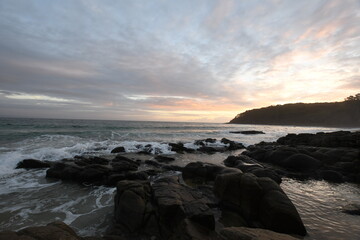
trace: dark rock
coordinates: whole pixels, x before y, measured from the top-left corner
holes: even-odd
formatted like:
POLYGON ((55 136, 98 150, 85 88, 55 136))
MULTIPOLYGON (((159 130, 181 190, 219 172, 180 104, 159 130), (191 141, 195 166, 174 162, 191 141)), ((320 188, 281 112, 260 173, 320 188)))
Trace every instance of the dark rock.
POLYGON ((193 143, 196 145, 205 146, 207 142, 208 143, 215 143, 216 141, 217 140, 212 138, 208 138, 206 139, 197 140, 193 143))
POLYGON ((107 177, 107 185, 111 186, 115 186, 117 183, 118 182, 124 180, 147 180, 149 176, 147 172, 141 171, 143 172, 134 172, 118 174, 113 174, 107 177))
POLYGON ((261 131, 250 130, 248 131, 230 131, 230 133, 239 134, 250 135, 261 134, 265 134, 265 133, 261 131))
POLYGON ((343 208, 342 212, 352 215, 360 215, 360 205, 358 204, 350 204, 344 207, 343 208))
MULTIPOLYGON (((127 180, 118 182, 117 187, 117 192, 115 196, 115 219, 119 226, 126 233, 145 232, 148 230, 143 228, 146 226, 147 219, 154 214, 154 210, 150 202, 151 198, 151 190, 150 183, 146 181, 125 181, 127 180)), ((159 235, 159 231, 158 229, 154 231, 159 235)))
POLYGON ((171 146, 171 151, 173 151, 178 153, 191 152, 195 152, 193 151, 195 150, 184 147, 184 144, 182 143, 169 143, 170 148, 171 146))
POLYGON ((44 162, 39 160, 31 159, 25 159, 18 163, 16 169, 23 168, 27 169, 38 168, 47 168, 51 167, 51 164, 48 162, 44 162))
POLYGON ((174 158, 169 157, 165 156, 159 155, 154 158, 159 162, 164 163, 162 162, 167 163, 174 161, 176 159, 174 158))
POLYGON ((75 232, 68 226, 62 222, 54 222, 47 225, 48 226, 34 227, 29 227, 24 229, 17 232, 18 237, 20 238, 15 238, 13 239, 24 240, 30 240, 34 239, 39 240, 79 240, 82 238, 78 236, 77 236, 75 232))
POLYGON ((217 175, 226 171, 236 171, 235 169, 231 169, 225 168, 222 166, 217 165, 208 163, 198 162, 191 162, 184 167, 182 171, 182 176, 184 180, 189 182, 196 183, 201 183, 209 181, 214 181, 217 175))
POLYGON ((117 147, 112 150, 111 153, 117 153, 126 152, 125 148, 121 146, 119 147, 117 147))
POLYGON ((162 231, 166 232, 171 231, 175 231, 175 228, 186 218, 209 229, 215 229, 215 222, 213 213, 208 206, 208 201, 200 192, 185 185, 181 185, 176 177, 169 177, 160 179, 154 182, 153 187, 154 200, 158 208, 159 216, 162 223, 162 231))
POLYGON ((259 178, 252 174, 232 173, 228 174, 221 174, 217 176, 214 188, 215 195, 218 197, 223 208, 229 211, 233 211, 240 215, 250 226, 258 226, 279 232, 291 234, 306 235, 306 230, 295 207, 286 195, 282 190, 279 185, 269 178, 259 178))
POLYGON ((324 170, 320 172, 320 177, 325 180, 331 182, 337 183, 341 183, 344 182, 344 178, 342 174, 338 172, 331 170, 324 170))
POLYGON ((162 168, 166 170, 173 171, 177 171, 181 172, 183 171, 183 167, 178 166, 174 165, 163 165, 162 168))
POLYGON ((307 134, 289 134, 284 137, 278 138, 277 142, 284 145, 303 145, 319 147, 343 147, 356 148, 360 148, 360 132, 340 131, 336 132, 327 133, 307 134))
POLYGON ((114 159, 111 164, 112 167, 114 172, 134 171, 135 171, 138 169, 139 165, 138 163, 132 160, 126 158, 120 157, 122 158, 118 158, 118 157, 114 159))
POLYGON ((212 154, 220 151, 224 151, 223 149, 221 150, 213 147, 203 146, 199 148, 198 151, 201 152, 209 154, 212 154))
POLYGON ((46 173, 46 177, 53 178, 55 178, 65 180, 77 180, 77 179, 79 175, 82 170, 82 168, 74 166, 59 162, 56 162, 52 167, 48 169, 46 173))
POLYGON ((242 172, 251 173, 258 177, 268 177, 280 184, 282 180, 280 176, 274 170, 267 168, 265 168, 253 159, 245 155, 240 155, 236 157, 234 156, 230 156, 226 159, 224 161, 225 166, 230 167, 237 168, 241 170, 242 172))
POLYGON ((159 168, 163 167, 163 164, 160 163, 152 160, 145 160, 145 164, 150 165, 154 167, 159 168))
POLYGON ((298 238, 295 238, 289 235, 284 234, 275 232, 269 230, 256 228, 238 227, 228 227, 230 228, 225 228, 220 231, 221 239, 224 240, 298 240, 298 238))
POLYGON ((294 154, 286 159, 280 163, 280 165, 288 169, 300 171, 316 170, 317 169, 321 166, 321 162, 318 160, 310 156, 303 154, 294 154))

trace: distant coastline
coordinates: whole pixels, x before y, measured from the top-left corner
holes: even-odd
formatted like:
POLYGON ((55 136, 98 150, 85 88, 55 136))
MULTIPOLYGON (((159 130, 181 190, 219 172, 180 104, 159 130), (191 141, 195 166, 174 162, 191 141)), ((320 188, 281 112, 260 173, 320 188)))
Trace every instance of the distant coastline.
POLYGON ((239 114, 228 123, 237 124, 250 124, 273 125, 302 126, 311 126, 334 127, 356 128, 360 127, 360 100, 348 100, 341 102, 315 103, 299 103, 270 106, 262 108, 249 110, 239 114))

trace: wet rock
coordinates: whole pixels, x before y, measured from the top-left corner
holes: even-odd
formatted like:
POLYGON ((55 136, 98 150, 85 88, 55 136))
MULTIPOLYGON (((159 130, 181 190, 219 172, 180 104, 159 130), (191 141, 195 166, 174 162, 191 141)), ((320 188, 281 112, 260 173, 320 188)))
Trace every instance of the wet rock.
POLYGON ((185 152, 195 152, 193 151, 195 150, 184 147, 184 144, 182 143, 169 143, 170 148, 171 146, 171 151, 178 152, 176 153, 181 153, 181 154, 185 152))
POLYGON ((213 147, 203 146, 201 147, 197 150, 197 151, 209 154, 213 154, 217 152, 222 152, 225 150, 223 149, 215 148, 213 147))
POLYGON ((216 141, 217 140, 212 138, 208 138, 206 139, 197 140, 193 143, 196 145, 205 146, 207 142, 208 143, 215 143, 216 141))
POLYGON ((245 146, 241 143, 240 143, 233 141, 230 140, 225 138, 222 138, 221 141, 221 143, 230 145, 227 148, 227 150, 236 150, 245 148, 245 146))
POLYGON ((237 227, 231 227, 229 228, 225 228, 220 231, 220 236, 221 236, 223 240, 298 240, 298 238, 295 238, 289 235, 284 234, 271 231, 264 229, 255 228, 237 227))
POLYGON ((279 185, 269 178, 259 178, 252 174, 246 173, 230 173, 228 174, 221 174, 217 176, 214 188, 215 195, 219 198, 220 203, 224 209, 238 213, 251 227, 260 227, 283 233, 305 235, 306 231, 299 215, 295 207, 290 200, 282 190, 279 185))
POLYGON ((112 160, 111 166, 112 166, 114 172, 135 171, 138 169, 139 165, 137 162, 122 156, 117 156, 116 158, 112 160))
MULTIPOLYGON (((15 239, 22 240, 33 240, 31 239, 38 240, 80 240, 81 238, 68 226, 62 222, 54 222, 45 226, 35 227, 29 227, 24 229, 17 232, 18 238, 12 238, 15 240, 15 239)), ((11 239, 6 239, 9 240, 11 239)))
POLYGON ((157 206, 163 232, 169 232, 165 235, 171 236, 171 232, 174 232, 176 228, 184 219, 188 219, 209 229, 213 230, 215 226, 215 222, 213 213, 207 204, 209 203, 207 198, 204 198, 200 192, 185 185, 180 184, 177 177, 161 178, 155 182, 152 187, 153 187, 154 200, 157 206))
POLYGON ((278 174, 273 170, 269 168, 266 168, 260 164, 255 160, 245 155, 241 155, 237 156, 230 156, 226 159, 224 161, 225 166, 230 167, 237 168, 246 173, 251 173, 258 177, 268 177, 280 184, 282 180, 281 181, 281 176, 278 174))
POLYGON ((217 175, 221 173, 229 172, 233 172, 237 170, 231 169, 221 166, 213 164, 201 162, 191 162, 184 167, 182 172, 182 176, 185 181, 195 183, 201 183, 210 181, 214 181, 217 175))
POLYGON ((239 134, 250 135, 261 134, 265 134, 264 132, 260 131, 252 130, 248 130, 250 131, 230 131, 230 133, 239 134))
POLYGON ((31 159, 25 159, 21 161, 17 164, 17 165, 16 169, 25 168, 25 169, 42 168, 47 168, 51 167, 51 164, 48 162, 44 162, 39 160, 31 159))
POLYGON ((56 162, 52 167, 48 169, 46 173, 46 177, 51 178, 55 178, 65 180, 77 180, 77 179, 79 175, 82 170, 82 168, 75 166, 74 166, 60 162, 56 162))
POLYGON ((339 147, 360 148, 360 132, 340 131, 335 132, 327 133, 322 132, 315 134, 289 134, 284 137, 278 138, 277 142, 284 145, 302 145, 320 147, 334 147, 338 148, 339 147))
POLYGON ((324 170, 320 172, 320 177, 325 180, 331 182, 337 183, 341 183, 344 182, 344 178, 342 174, 336 171, 330 170, 324 170))
MULTIPOLYGON (((150 183, 146 181, 128 181, 126 180, 118 182, 117 187, 117 191, 115 197, 115 219, 117 223, 120 227, 123 232, 127 233, 146 232, 150 230, 143 227, 146 225, 149 218, 155 214, 153 207, 151 203, 151 190, 150 183)), ((159 235, 159 229, 153 229, 157 235, 159 235)))
POLYGON ((158 168, 164 167, 162 166, 164 165, 160 163, 152 160, 145 160, 145 164, 158 168))
POLYGON ((360 215, 360 204, 350 204, 344 207, 343 208, 342 212, 352 215, 360 215))
POLYGON ((303 171, 314 170, 318 169, 321 165, 321 162, 318 160, 310 156, 303 154, 294 154, 284 160, 285 161, 280 162, 280 165, 288 169, 299 171, 303 171))
POLYGON ((117 183, 118 182, 124 180, 146 180, 149 178, 149 174, 147 172, 144 171, 140 172, 131 172, 119 174, 113 174, 107 177, 107 185, 111 186, 115 186, 117 183))
POLYGON ((176 160, 175 159, 175 158, 165 156, 159 155, 154 158, 159 162, 164 163, 168 163, 176 160))
POLYGON ((196 232, 201 232, 205 229, 213 232, 215 224, 214 216, 208 205, 211 203, 208 198, 204 197, 200 191, 181 184, 176 176, 158 179, 151 184, 147 181, 120 181, 117 185, 117 192, 115 198, 115 219, 122 232, 134 235, 140 235, 155 236, 161 239, 184 239, 180 236, 187 235, 192 235, 196 232))
POLYGON ((125 148, 121 146, 119 147, 117 147, 112 150, 111 153, 117 153, 126 152, 125 148))

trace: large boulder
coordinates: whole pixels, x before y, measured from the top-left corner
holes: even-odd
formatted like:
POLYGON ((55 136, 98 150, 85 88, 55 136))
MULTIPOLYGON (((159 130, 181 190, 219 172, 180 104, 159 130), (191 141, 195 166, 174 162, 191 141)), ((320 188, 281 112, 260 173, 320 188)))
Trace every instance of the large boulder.
POLYGON ((279 185, 269 178, 259 178, 252 174, 246 173, 230 173, 218 175, 215 182, 214 191, 215 195, 219 198, 220 203, 223 209, 234 211, 242 217, 247 222, 249 226, 256 227, 261 227, 279 232, 291 234, 306 235, 306 230, 296 209, 290 200, 282 190, 279 185))
POLYGON ((320 161, 308 155, 299 153, 300 154, 296 154, 292 155, 281 162, 280 161, 280 165, 286 168, 286 169, 298 171, 305 171, 314 170, 318 169, 321 165, 320 161))
POLYGON ((118 182, 117 187, 117 191, 115 197, 115 218, 116 222, 125 233, 133 233, 140 232, 151 233, 152 230, 155 234, 159 234, 159 229, 150 229, 146 228, 151 218, 154 218, 155 214, 153 207, 151 203, 151 189, 149 181, 131 181, 126 180, 118 182))

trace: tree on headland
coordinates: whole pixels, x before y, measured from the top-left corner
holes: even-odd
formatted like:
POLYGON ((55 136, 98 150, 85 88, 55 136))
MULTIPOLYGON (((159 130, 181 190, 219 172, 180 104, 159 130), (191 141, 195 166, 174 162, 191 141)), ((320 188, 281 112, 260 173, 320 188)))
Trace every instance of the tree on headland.
POLYGON ((352 95, 346 98, 345 97, 345 101, 360 101, 360 93, 359 93, 354 96, 352 96, 352 95))

